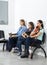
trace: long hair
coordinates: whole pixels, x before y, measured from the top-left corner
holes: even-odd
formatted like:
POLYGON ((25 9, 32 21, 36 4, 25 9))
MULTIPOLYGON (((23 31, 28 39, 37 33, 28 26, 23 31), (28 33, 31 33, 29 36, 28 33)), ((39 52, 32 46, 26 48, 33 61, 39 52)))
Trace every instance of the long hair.
POLYGON ((34 23, 33 22, 29 22, 29 23, 32 27, 33 30, 34 28, 34 23))
POLYGON ((24 23, 22 24, 25 26, 26 26, 25 21, 24 19, 19 20, 24 23))
POLYGON ((42 20, 38 20, 38 21, 41 25, 42 28, 44 28, 43 21, 42 20))

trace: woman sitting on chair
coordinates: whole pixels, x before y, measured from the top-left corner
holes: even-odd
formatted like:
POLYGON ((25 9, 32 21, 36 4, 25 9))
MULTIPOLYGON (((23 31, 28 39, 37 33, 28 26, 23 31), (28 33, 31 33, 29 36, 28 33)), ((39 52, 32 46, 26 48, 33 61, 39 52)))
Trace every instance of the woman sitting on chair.
POLYGON ((22 51, 21 45, 24 44, 24 43, 26 39, 30 34, 33 30, 34 28, 34 23, 33 22, 29 22, 28 24, 28 28, 27 31, 22 34, 22 36, 19 36, 17 43, 18 51, 19 49, 19 54, 17 55, 21 55, 22 51))
POLYGON ((21 36, 25 31, 26 33, 27 28, 25 24, 25 22, 22 18, 20 21, 20 25, 21 25, 17 33, 15 34, 11 34, 10 32, 9 36, 10 36, 7 44, 6 45, 6 50, 11 51, 13 47, 16 47, 17 40, 19 36, 21 36))
POLYGON ((36 26, 34 30, 32 31, 34 32, 31 32, 30 36, 26 38, 25 43, 25 53, 20 57, 23 58, 28 58, 29 56, 29 46, 33 45, 31 44, 36 45, 37 44, 39 46, 41 44, 43 35, 44 29, 43 25, 43 21, 42 20, 38 20, 37 24, 37 28, 36 26))

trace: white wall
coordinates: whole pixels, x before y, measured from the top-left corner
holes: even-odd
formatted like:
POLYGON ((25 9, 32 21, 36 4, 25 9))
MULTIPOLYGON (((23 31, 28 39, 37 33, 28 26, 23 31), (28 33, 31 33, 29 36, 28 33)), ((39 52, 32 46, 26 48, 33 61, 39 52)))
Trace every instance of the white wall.
POLYGON ((13 0, 0 0, 1 1, 8 1, 8 25, 0 25, 0 30, 4 30, 5 32, 5 36, 7 39, 9 35, 8 34, 8 33, 16 31, 15 30, 15 25, 13 12, 13 0))
POLYGON ((5 33, 6 38, 8 38, 8 34, 9 32, 13 32, 17 31, 17 30, 19 26, 19 20, 22 18, 26 20, 26 22, 33 21, 35 24, 38 19, 42 19, 44 22, 46 30, 47 29, 46 25, 47 27, 47 0, 0 0, 1 1, 8 1, 8 25, 0 25, 0 29, 2 29, 6 32, 5 33))
MULTIPOLYGON (((44 24, 45 24, 45 29, 47 29, 47 0, 0 0, 0 1, 8 1, 8 25, 0 25, 0 29, 3 29, 5 31, 5 37, 8 38, 8 34, 9 32, 14 32, 17 31, 18 28, 19 27, 19 21, 22 18, 26 20, 26 22, 33 21, 36 24, 36 22, 38 19, 42 19, 44 21, 44 24)), ((47 31, 47 30, 46 30, 47 31)))
MULTIPOLYGON (((36 23, 38 19, 42 19, 44 22, 45 30, 47 33, 47 0, 0 0, 1 1, 8 1, 8 25, 0 25, 0 29, 2 30, 2 28, 5 32, 5 36, 7 39, 9 35, 8 34, 9 32, 13 32, 13 33, 17 31, 19 27, 19 20, 23 18, 24 20, 25 18, 26 23, 30 21, 33 21, 36 25, 36 23)), ((47 52, 47 43, 45 48, 46 50, 47 52)))
MULTIPOLYGON (((19 19, 20 19, 22 18, 25 19, 28 23, 29 21, 33 21, 35 24, 38 19, 42 19, 44 21, 44 24, 47 24, 47 0, 14 0, 14 16, 15 18, 14 18, 14 21, 19 22, 19 19)), ((17 25, 17 26, 15 26, 15 28, 18 26, 17 24, 19 23, 16 24, 15 22, 15 25, 17 25)), ((45 25, 45 26, 47 26, 45 25)), ((46 27, 47 28, 47 27, 46 27)))
POLYGON ((7 0, 0 0, 1 1, 9 1, 7 0))
MULTIPOLYGON (((26 20, 26 22, 33 21, 36 25, 36 23, 38 19, 42 19, 44 22, 45 30, 47 34, 47 0, 14 0, 14 21, 16 21, 15 24, 15 28, 16 32, 19 26, 19 20, 22 18, 26 20)), ((46 47, 46 52, 47 50, 47 43, 45 49, 46 47)))

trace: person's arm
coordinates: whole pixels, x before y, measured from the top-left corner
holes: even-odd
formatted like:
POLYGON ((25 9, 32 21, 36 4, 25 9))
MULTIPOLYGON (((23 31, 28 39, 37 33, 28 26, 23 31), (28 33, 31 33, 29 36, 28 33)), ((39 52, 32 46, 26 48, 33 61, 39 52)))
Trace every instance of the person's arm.
POLYGON ((20 36, 25 32, 27 31, 27 27, 22 27, 22 29, 20 30, 18 35, 20 36))
POLYGON ((33 36, 35 33, 33 30, 30 35, 33 36))
POLYGON ((16 33, 9 33, 9 37, 16 37, 16 33))
POLYGON ((33 36, 31 34, 30 36, 31 38, 35 38, 42 34, 42 32, 38 32, 37 34, 33 36))
POLYGON ((40 31, 35 27, 33 31, 32 31, 30 35, 33 36, 40 31))
POLYGON ((24 32, 22 35, 24 38, 28 37, 28 35, 24 32))
POLYGON ((27 38, 25 36, 25 32, 24 34, 23 32, 22 37, 27 38))
POLYGON ((12 37, 16 37, 16 35, 12 35, 12 37))
POLYGON ((21 27, 20 26, 16 34, 17 35, 18 35, 21 27))

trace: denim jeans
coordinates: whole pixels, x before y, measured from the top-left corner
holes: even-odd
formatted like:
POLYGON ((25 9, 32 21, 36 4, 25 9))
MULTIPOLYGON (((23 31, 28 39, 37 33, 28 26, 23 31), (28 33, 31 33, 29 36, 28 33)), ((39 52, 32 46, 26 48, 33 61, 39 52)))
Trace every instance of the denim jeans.
POLYGON ((22 52, 22 44, 25 42, 26 38, 23 38, 21 35, 19 38, 18 36, 17 47, 19 48, 19 52, 22 52))
POLYGON ((10 51, 9 50, 11 51, 13 47, 16 47, 17 41, 18 38, 16 37, 12 38, 9 38, 8 43, 6 45, 6 50, 10 51))
POLYGON ((38 47, 41 43, 41 41, 37 39, 28 37, 27 39, 26 37, 25 44, 25 49, 28 53, 29 51, 29 46, 33 45, 37 45, 38 47))

